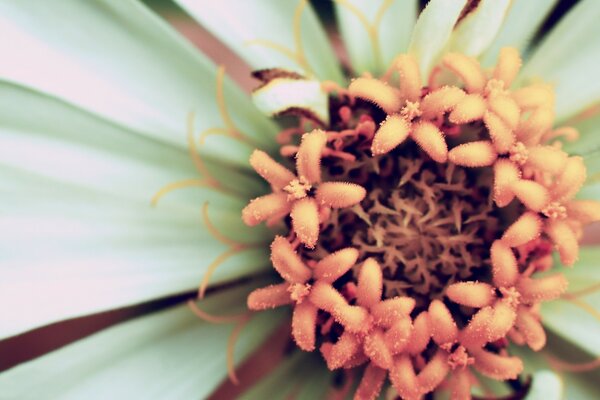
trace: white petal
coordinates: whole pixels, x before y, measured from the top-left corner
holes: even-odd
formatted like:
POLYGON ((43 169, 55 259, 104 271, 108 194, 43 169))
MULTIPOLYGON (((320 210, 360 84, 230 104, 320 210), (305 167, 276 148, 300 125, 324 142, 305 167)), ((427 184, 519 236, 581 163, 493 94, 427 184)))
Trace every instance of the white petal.
POLYGON ((312 73, 320 80, 333 80, 341 83, 343 79, 338 63, 326 35, 310 5, 306 1, 254 0, 239 1, 235 0, 176 0, 176 2, 200 23, 226 44, 254 69, 279 68, 290 69, 307 76, 312 73), (295 25, 295 14, 301 5, 305 6, 302 10, 299 26, 295 25))
MULTIPOLYGON (((156 399, 206 398, 226 376, 226 351, 228 338, 232 329, 232 324, 211 324, 200 320, 184 305, 171 309, 123 323, 0 374, 0 384, 3 398, 35 399, 44 398, 77 399, 129 399, 133 398, 156 399)), ((257 315, 243 330, 235 347, 236 365, 261 344, 281 320, 281 313, 268 312, 257 315)), ((213 295, 199 305, 204 310, 216 315, 225 315, 240 312, 240 306, 244 306, 244 295, 248 290, 233 289, 213 295)))
POLYGON ((407 50, 413 27, 416 19, 418 4, 416 0, 393 1, 379 0, 364 1, 360 0, 340 0, 335 2, 336 17, 343 41, 349 55, 352 67, 356 76, 368 71, 376 75, 383 72, 392 61, 395 56, 407 50), (374 28, 376 44, 375 45, 365 23, 374 28), (376 46, 380 47, 380 55, 376 55, 376 46))
POLYGON ((301 108, 309 111, 326 124, 329 122, 329 107, 328 95, 321 89, 321 85, 319 81, 312 80, 281 78, 276 78, 266 84, 253 92, 252 97, 255 104, 261 111, 271 116, 276 115, 292 108, 301 108))
POLYGON ((416 56, 419 62, 423 76, 428 76, 433 65, 447 44, 456 23, 466 3, 466 0, 430 0, 426 7, 421 13, 415 26, 409 47, 409 52, 416 56))
POLYGON ((579 112, 596 103, 600 100, 600 80, 593 77, 597 74, 598 58, 600 51, 600 41, 596 39, 600 36, 600 2, 593 0, 584 0, 575 5, 571 10, 548 35, 525 66, 521 75, 521 81, 541 78, 555 86, 557 120, 560 121, 579 112))
POLYGON ((493 41, 501 27, 505 19, 511 0, 482 0, 474 11, 471 11, 457 26, 452 34, 450 41, 450 47, 452 51, 456 51, 474 57, 479 56, 493 41))
MULTIPOLYGON (((163 142, 185 147, 186 117, 191 110, 198 113, 198 130, 224 125, 215 97, 216 67, 163 21, 137 1, 101 0, 91 2, 75 0, 58 0, 50 2, 0 2, 0 37, 11 39, 0 41, 0 52, 3 56, 0 65, 0 75, 3 79, 17 82, 46 92, 163 142)), ((243 92, 226 79, 224 93, 232 119, 240 130, 267 145, 276 130, 274 124, 258 114, 243 92)), ((217 151, 224 146, 214 145, 213 150, 217 151)))
POLYGON ((498 34, 493 42, 485 52, 482 57, 482 64, 488 66, 495 64, 501 47, 514 47, 521 51, 522 53, 526 51, 532 38, 559 0, 513 0, 506 18, 498 34))
MULTIPOLYGON (((228 248, 215 240, 203 226, 199 207, 164 204, 152 209, 147 201, 139 202, 80 189, 16 171, 0 168, 0 183, 3 194, 3 212, 0 218, 0 303, 15 305, 0 308, 0 338, 13 335, 48 323, 141 302, 168 295, 197 289, 210 263, 228 248)), ((267 243, 271 235, 266 230, 245 228, 240 221, 241 203, 214 195, 210 216, 215 225, 233 239, 267 243)), ((211 283, 233 280, 268 268, 268 250, 266 246, 244 251, 222 263, 214 274, 211 283)))

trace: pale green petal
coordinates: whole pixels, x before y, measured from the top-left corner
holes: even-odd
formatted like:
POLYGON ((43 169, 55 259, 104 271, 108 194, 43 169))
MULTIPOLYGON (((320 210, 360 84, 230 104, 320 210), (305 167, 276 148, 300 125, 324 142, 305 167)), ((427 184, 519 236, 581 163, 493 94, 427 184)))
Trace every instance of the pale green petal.
MULTIPOLYGON (((226 351, 228 338, 233 328, 232 324, 211 324, 198 319, 184 304, 175 308, 123 323, 0 374, 1 397, 9 399, 32 399, 49 398, 72 399, 181 399, 206 398, 226 376, 226 351)), ((235 358, 237 364, 263 342, 281 320, 282 313, 273 311, 257 314, 243 330, 235 347, 235 358)), ((200 308, 216 315, 226 315, 240 312, 244 308, 246 287, 218 293, 199 303, 200 308)))
POLYGON ((598 58, 600 51, 600 23, 600 3, 596 0, 583 0, 574 7, 547 36, 539 47, 533 54, 529 62, 525 65, 521 75, 521 81, 541 78, 555 86, 557 100, 556 104, 557 120, 562 120, 577 113, 594 104, 600 100, 600 80, 592 78, 597 74, 598 58))
POLYGON ((525 399, 526 400, 562 400, 564 391, 562 379, 556 374, 548 370, 540 370, 533 374, 531 387, 525 399))
POLYGON ((452 34, 450 41, 450 50, 462 53, 473 57, 477 57, 487 49, 494 39, 502 26, 510 6, 511 0, 482 0, 474 11, 472 11, 459 23, 452 34))
POLYGON ((201 24, 235 52, 254 69, 279 68, 291 69, 307 76, 312 74, 320 80, 330 79, 341 83, 343 79, 337 60, 325 33, 312 7, 304 0, 246 0, 242 1, 234 0, 175 0, 178 4, 201 24), (295 13, 301 4, 305 5, 299 18, 300 24, 296 27, 295 13))
POLYGON ((359 75, 367 71, 376 74, 382 73, 397 55, 407 50, 411 35, 417 15, 418 1, 414 0, 393 1, 389 0, 334 0, 337 23, 355 75, 359 75))
POLYGON ((430 0, 426 7, 421 13, 415 26, 409 47, 409 52, 415 55, 419 62, 423 76, 427 76, 449 41, 451 34, 465 4, 467 0, 430 0))
MULTIPOLYGON (((136 201, 74 187, 24 172, 3 167, 0 171, 0 188, 3 195, 3 209, 0 221, 0 242, 2 247, 0 267, 0 303, 15 306, 0 308, 0 338, 17 334, 52 322, 138 303, 173 294, 197 289, 210 263, 229 249, 207 232, 203 224, 199 205, 194 207, 165 203, 154 209, 145 201, 136 201)), ((235 239, 264 243, 259 247, 244 251, 222 263, 213 276, 212 283, 234 280, 268 269, 268 241, 273 236, 264 229, 249 229, 240 222, 241 204, 221 196, 213 196, 209 215, 218 228, 235 239)))
MULTIPOLYGON (((136 0, 100 0, 96 1, 58 0, 53 1, 0 2, 0 37, 11 39, 0 41, 0 52, 3 56, 0 65, 0 77, 46 92, 127 127, 137 132, 170 144, 186 147, 186 119, 189 111, 196 111, 198 116, 197 130, 202 130, 211 127, 226 127, 215 99, 217 74, 215 66, 169 26, 136 0)), ((275 125, 259 114, 243 92, 226 79, 224 87, 224 97, 230 114, 237 128, 268 146, 276 130, 275 125)), ((211 139, 209 150, 217 156, 224 154, 222 142, 218 136, 211 139)), ((245 157, 250 150, 245 150, 238 158, 245 157)))
POLYGON ((578 139, 572 142, 564 142, 564 150, 572 154, 578 154, 582 155, 591 154, 600 151, 600 115, 596 115, 596 116, 582 120, 572 125, 578 130, 580 136, 578 139))
POLYGON ((514 47, 523 53, 527 50, 530 42, 533 37, 556 4, 559 0, 513 0, 506 18, 498 34, 495 39, 481 57, 483 65, 489 66, 495 63, 498 56, 499 52, 502 47, 514 47))
MULTIPOLYGON (((546 328, 590 353, 594 356, 600 356, 600 321, 598 317, 600 313, 600 289, 595 292, 579 297, 574 301, 584 301, 591 309, 595 310, 596 316, 569 300, 563 299, 543 303, 541 308, 542 314, 542 320, 546 328)), ((560 267, 560 271, 565 274, 569 282, 568 292, 576 292, 600 283, 600 269, 598 265, 600 258, 600 248, 592 247, 585 247, 580 250, 580 258, 573 268, 560 267)))

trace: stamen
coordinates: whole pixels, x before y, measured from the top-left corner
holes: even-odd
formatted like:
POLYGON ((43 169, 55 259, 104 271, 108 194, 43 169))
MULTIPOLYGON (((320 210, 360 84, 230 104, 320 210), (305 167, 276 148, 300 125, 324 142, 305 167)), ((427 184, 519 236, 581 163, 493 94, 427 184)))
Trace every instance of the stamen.
POLYGON ((187 179, 180 181, 171 183, 167 185, 162 188, 153 196, 151 200, 151 204, 153 207, 157 205, 160 200, 167 194, 179 189, 197 186, 200 187, 208 187, 213 188, 210 183, 204 180, 200 179, 187 179))
POLYGON ((392 114, 399 111, 403 105, 400 98, 400 93, 395 89, 380 80, 373 78, 355 78, 350 84, 348 89, 351 95, 369 101, 383 109, 388 114, 392 114))
POLYGON ((410 125, 405 119, 397 115, 393 115, 387 117, 382 123, 380 127, 375 134, 372 142, 371 149, 374 156, 385 154, 389 152, 401 144, 408 137, 410 130, 410 125))
POLYGON ((458 282, 447 287, 446 295, 454 302, 468 307, 481 308, 490 305, 495 299, 494 289, 491 285, 481 282, 458 282))
POLYGON ((493 165, 497 158, 497 154, 491 142, 487 141, 475 141, 459 145, 448 152, 449 161, 459 166, 472 167, 470 168, 490 166, 493 165))
POLYGON ((236 324, 228 340, 227 349, 227 365, 228 375, 231 381, 234 385, 238 385, 240 383, 235 371, 235 366, 234 355, 235 345, 243 329, 250 320, 249 315, 236 324))
POLYGON ((200 318, 208 322, 217 324, 226 323, 239 322, 247 317, 248 313, 245 313, 227 316, 214 316, 199 308, 195 300, 188 300, 187 304, 191 311, 195 314, 200 318))

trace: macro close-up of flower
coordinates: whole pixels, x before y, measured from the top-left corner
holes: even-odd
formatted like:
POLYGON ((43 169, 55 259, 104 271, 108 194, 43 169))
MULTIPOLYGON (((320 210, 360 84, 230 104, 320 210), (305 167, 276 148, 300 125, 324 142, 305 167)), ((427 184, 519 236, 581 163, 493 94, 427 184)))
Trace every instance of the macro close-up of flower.
POLYGON ((52 0, 0 1, 0 181, 3 203, 0 221, 0 399, 376 399, 583 400, 600 398, 600 131, 600 81, 596 77, 600 56, 600 0, 52 0))

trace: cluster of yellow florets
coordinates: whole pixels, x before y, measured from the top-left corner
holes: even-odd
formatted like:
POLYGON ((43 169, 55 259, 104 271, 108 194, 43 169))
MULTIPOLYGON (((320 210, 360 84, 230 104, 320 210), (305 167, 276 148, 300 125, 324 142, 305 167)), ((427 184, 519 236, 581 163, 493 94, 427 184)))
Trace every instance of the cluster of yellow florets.
POLYGON ((409 55, 398 56, 382 80, 367 76, 354 79, 343 93, 347 98, 368 100, 388 115, 370 137, 372 158, 389 154, 410 138, 433 161, 468 168, 490 168, 493 176, 493 197, 496 209, 518 201, 518 211, 503 234, 493 240, 489 253, 492 276, 486 281, 464 281, 447 285, 443 299, 434 299, 423 309, 416 308, 414 299, 408 296, 383 297, 383 270, 375 258, 366 258, 351 244, 316 261, 304 259, 298 247, 315 248, 332 210, 352 207, 361 203, 367 195, 365 187, 351 182, 323 182, 321 161, 324 157, 342 154, 331 145, 341 134, 323 127, 303 134, 298 148, 281 150, 287 155, 295 153, 296 169, 295 174, 262 151, 254 151, 250 164, 272 186, 272 193, 253 200, 243 211, 243 221, 249 225, 286 221, 290 231, 287 237, 277 236, 271 245, 271 261, 285 282, 256 290, 248 297, 248 307, 256 311, 293 303, 292 334, 298 346, 305 351, 314 351, 317 345, 320 315, 326 315, 344 329, 334 342, 322 340, 320 350, 330 369, 351 368, 365 364, 366 369, 356 395, 360 399, 376 398, 387 377, 401 398, 414 399, 434 390, 446 379, 453 399, 469 399, 473 378, 470 368, 497 380, 515 379, 523 369, 521 360, 508 354, 506 344, 508 340, 539 351, 546 341, 538 310, 540 302, 556 299, 566 290, 567 282, 561 274, 533 276, 552 267, 551 255, 530 256, 542 247, 554 245, 564 265, 573 265, 578 255, 578 241, 583 225, 600 218, 600 209, 596 202, 573 200, 587 176, 581 157, 571 157, 562 150, 557 136, 574 136, 571 127, 554 130, 553 91, 547 85, 536 84, 511 91, 510 87, 522 64, 517 51, 507 48, 501 51, 498 63, 492 71, 484 71, 476 60, 460 54, 447 54, 433 71, 424 87, 417 62, 409 55), (353 268, 359 271, 351 293, 339 289, 335 283, 353 268), (483 123, 485 135, 474 138, 462 138, 460 128, 483 123), (457 321, 448 304, 453 304, 469 316, 468 321, 457 321), (390 83, 396 72, 399 80, 399 88, 390 83), (451 141, 447 140, 448 132, 457 130, 451 141))

